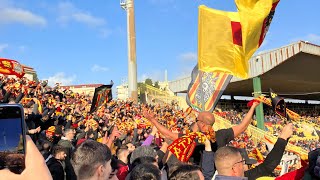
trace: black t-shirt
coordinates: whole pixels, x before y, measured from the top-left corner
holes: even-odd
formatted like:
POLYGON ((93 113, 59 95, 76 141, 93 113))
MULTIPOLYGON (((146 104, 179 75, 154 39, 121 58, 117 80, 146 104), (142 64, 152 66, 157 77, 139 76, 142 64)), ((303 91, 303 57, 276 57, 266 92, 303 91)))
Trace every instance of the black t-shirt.
MULTIPOLYGON (((212 151, 215 152, 217 149, 226 145, 232 140, 234 139, 234 133, 232 128, 227 128, 229 129, 222 129, 215 132, 216 134, 216 142, 212 143, 211 144, 212 151)), ((196 142, 197 144, 191 157, 189 161, 194 163, 195 164, 200 165, 201 161, 202 153, 205 149, 205 145, 196 142)), ((179 134, 179 138, 185 135, 183 134, 179 134)))

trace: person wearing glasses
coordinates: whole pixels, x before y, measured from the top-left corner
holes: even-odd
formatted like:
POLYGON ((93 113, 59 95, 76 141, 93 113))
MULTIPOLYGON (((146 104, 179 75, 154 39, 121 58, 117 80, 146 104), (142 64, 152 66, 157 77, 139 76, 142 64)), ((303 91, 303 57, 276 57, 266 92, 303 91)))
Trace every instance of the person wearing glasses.
POLYGON ((264 162, 252 169, 249 169, 247 165, 246 158, 241 155, 241 150, 237 148, 229 146, 224 146, 217 150, 214 156, 214 160, 216 168, 218 174, 215 178, 216 180, 227 179, 241 179, 239 180, 245 179, 252 180, 256 179, 260 177, 267 176, 271 175, 273 171, 277 166, 280 162, 289 138, 290 138, 293 132, 293 123, 288 123, 290 124, 285 125, 278 139, 273 148, 267 156, 264 161, 264 162))

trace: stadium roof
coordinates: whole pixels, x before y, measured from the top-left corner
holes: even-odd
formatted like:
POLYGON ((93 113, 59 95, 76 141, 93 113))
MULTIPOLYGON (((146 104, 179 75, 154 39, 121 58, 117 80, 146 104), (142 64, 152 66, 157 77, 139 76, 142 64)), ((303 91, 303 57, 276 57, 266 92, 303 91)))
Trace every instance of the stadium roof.
POLYGON ((253 82, 252 78, 258 76, 261 78, 262 93, 267 93, 270 87, 271 88, 280 95, 285 97, 297 99, 310 100, 320 100, 320 46, 301 41, 296 43, 257 55, 250 62, 250 66, 253 66, 251 74, 251 78, 244 80, 236 80, 229 84, 224 94, 242 96, 252 96, 253 88, 253 82))
MULTIPOLYGON (((253 82, 252 78, 259 76, 261 79, 262 93, 268 93, 270 87, 271 88, 280 95, 289 98, 308 100, 320 100, 320 46, 302 41, 298 42, 259 54, 251 58, 249 62, 249 78, 244 80, 234 77, 231 81, 224 93, 225 95, 244 96, 252 96, 253 90, 253 82)), ((190 83, 191 77, 186 78, 170 82, 170 87, 172 91, 182 93, 187 91, 188 84, 190 83)))

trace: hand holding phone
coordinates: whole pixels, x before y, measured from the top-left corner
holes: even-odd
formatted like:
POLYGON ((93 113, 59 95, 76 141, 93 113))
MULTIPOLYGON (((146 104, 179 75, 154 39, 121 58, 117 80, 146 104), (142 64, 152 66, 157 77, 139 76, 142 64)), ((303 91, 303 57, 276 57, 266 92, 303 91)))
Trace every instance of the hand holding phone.
POLYGON ((22 174, 16 174, 7 169, 1 170, 0 171, 0 178, 5 177, 5 179, 10 180, 23 180, 30 179, 37 180, 35 179, 48 180, 52 180, 52 177, 48 168, 45 163, 45 161, 43 157, 29 136, 25 137, 26 143, 26 150, 25 169, 22 174))
POLYGON ((7 168, 16 173, 19 174, 24 170, 25 164, 25 136, 26 132, 23 109, 21 105, 15 104, 1 104, 0 107, 0 170, 7 168))

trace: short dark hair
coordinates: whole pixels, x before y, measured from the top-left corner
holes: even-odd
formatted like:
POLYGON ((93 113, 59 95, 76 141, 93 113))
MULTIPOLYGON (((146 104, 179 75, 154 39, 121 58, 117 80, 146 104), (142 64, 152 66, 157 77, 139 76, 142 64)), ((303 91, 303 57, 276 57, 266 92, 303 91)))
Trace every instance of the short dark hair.
POLYGON ((76 175, 77 175, 78 179, 88 179, 93 176, 98 165, 105 165, 105 163, 111 160, 111 152, 109 148, 105 145, 101 143, 91 140, 86 140, 78 147, 74 153, 71 161, 76 175))
POLYGON ((157 163, 156 159, 154 157, 146 156, 142 156, 144 157, 140 157, 136 159, 135 159, 131 165, 131 169, 133 169, 137 166, 141 164, 148 164, 157 163))
POLYGON ((62 152, 66 152, 66 150, 63 146, 59 145, 55 145, 52 150, 52 155, 55 156, 59 153, 62 152))
POLYGON ((201 171, 201 168, 198 166, 186 164, 180 166, 170 175, 169 179, 172 180, 188 179, 189 180, 199 180, 200 178, 197 172, 197 171, 201 171))
POLYGON ((129 180, 161 180, 161 172, 155 165, 146 163, 148 164, 141 164, 136 166, 132 171, 130 175, 129 180))

